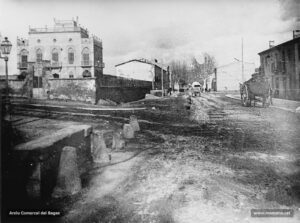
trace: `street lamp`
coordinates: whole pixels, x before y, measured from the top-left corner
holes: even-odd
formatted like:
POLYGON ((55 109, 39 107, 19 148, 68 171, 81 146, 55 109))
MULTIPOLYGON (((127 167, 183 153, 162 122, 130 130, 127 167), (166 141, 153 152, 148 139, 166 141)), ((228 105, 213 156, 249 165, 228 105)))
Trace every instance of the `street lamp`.
POLYGON ((11 42, 9 41, 7 37, 5 37, 5 39, 1 42, 0 47, 0 58, 5 60, 5 66, 6 82, 6 100, 4 101, 8 102, 9 95, 9 91, 8 76, 8 68, 7 64, 8 60, 8 55, 10 54, 12 46, 11 42), (4 56, 2 58, 1 54, 1 52, 4 56))

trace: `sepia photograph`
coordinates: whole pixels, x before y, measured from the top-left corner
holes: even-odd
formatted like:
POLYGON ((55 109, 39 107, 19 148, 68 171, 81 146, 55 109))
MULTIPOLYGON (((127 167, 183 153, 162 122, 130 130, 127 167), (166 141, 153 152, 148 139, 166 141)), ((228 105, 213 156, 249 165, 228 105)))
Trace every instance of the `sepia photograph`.
POLYGON ((0 222, 120 223, 300 223, 300 0, 0 0, 0 115, 1 201, 0 222))

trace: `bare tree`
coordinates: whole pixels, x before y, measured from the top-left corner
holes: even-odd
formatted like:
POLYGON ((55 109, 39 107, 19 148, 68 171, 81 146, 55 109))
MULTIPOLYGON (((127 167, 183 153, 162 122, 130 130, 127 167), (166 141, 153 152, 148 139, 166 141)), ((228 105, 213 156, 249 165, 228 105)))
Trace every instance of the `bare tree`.
POLYGON ((188 69, 186 61, 174 60, 170 62, 170 67, 172 74, 172 85, 176 82, 182 85, 184 85, 188 83, 188 69))
POLYGON ((196 58, 197 57, 192 57, 190 61, 180 60, 172 61, 170 64, 171 69, 172 73, 172 83, 177 82, 181 84, 186 84, 191 83, 195 81, 199 82, 203 84, 205 79, 210 76, 214 71, 215 66, 216 68, 216 62, 215 57, 207 53, 203 53, 204 61, 204 63, 199 63, 196 58))

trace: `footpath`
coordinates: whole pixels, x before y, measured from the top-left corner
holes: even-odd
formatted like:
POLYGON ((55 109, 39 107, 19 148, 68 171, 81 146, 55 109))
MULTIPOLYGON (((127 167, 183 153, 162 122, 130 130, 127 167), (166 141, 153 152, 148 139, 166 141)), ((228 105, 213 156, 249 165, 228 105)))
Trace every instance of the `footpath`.
MULTIPOLYGON (((286 111, 297 113, 300 113, 300 103, 299 101, 295 101, 282 99, 273 98, 273 105, 272 105, 269 107, 280 109, 286 111)), ((241 101, 240 95, 234 94, 227 94, 226 97, 237 100, 241 101)))

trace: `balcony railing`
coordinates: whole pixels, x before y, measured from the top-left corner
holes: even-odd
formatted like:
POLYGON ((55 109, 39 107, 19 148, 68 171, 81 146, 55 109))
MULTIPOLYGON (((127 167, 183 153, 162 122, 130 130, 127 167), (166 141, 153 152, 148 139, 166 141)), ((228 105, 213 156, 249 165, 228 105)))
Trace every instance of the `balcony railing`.
POLYGON ((81 61, 81 66, 84 67, 91 67, 92 65, 92 61, 81 61))
POLYGON ((18 69, 27 69, 28 65, 28 62, 19 62, 18 65, 18 69))
POLYGON ((50 65, 51 68, 58 68, 62 67, 62 62, 52 61, 50 65))

